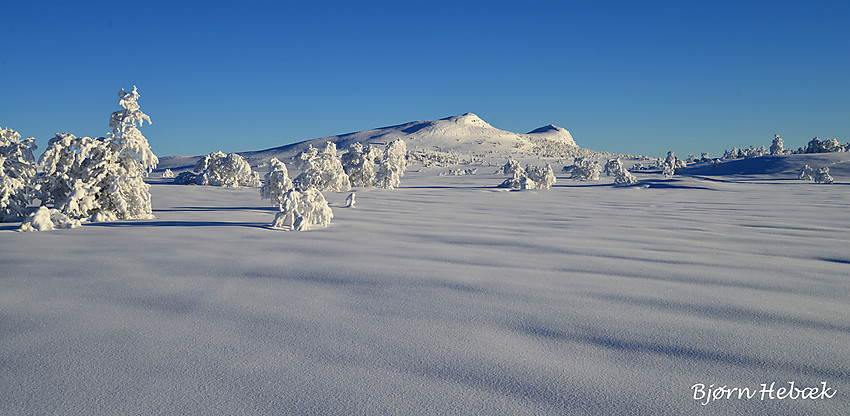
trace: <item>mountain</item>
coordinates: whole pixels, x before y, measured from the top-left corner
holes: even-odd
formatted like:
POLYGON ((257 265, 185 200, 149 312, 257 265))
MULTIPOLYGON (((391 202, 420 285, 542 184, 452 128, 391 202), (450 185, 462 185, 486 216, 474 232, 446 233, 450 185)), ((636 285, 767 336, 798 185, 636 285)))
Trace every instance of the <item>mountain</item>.
MULTIPOLYGON (((327 142, 334 142, 340 151, 345 151, 354 141, 366 144, 382 145, 399 138, 405 140, 409 150, 427 152, 451 152, 464 155, 474 155, 480 158, 489 157, 502 160, 506 157, 524 158, 529 157, 573 157, 580 154, 595 153, 579 147, 566 129, 551 125, 542 127, 525 134, 521 134, 503 130, 494 127, 473 113, 467 113, 436 120, 416 121, 398 125, 333 136, 319 138, 263 150, 239 153, 253 166, 257 166, 274 157, 286 161, 308 147, 323 148, 327 142)), ((168 156, 160 159, 160 168, 178 169, 192 166, 200 156, 168 156)))

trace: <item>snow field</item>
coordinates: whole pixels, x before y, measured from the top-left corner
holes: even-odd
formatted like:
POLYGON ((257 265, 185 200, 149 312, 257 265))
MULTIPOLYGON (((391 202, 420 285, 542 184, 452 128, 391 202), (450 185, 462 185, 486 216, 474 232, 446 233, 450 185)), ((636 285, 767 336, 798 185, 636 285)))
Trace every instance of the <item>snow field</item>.
POLYGON ((649 187, 614 188, 607 182, 574 182, 561 175, 550 190, 512 191, 496 188, 504 175, 437 176, 432 172, 408 171, 397 190, 357 188, 357 208, 343 208, 348 193, 324 193, 335 214, 329 229, 287 233, 269 227, 276 211, 255 189, 228 189, 152 183, 153 219, 95 224, 43 233, 12 233, 16 223, 0 223, 0 414, 128 414, 145 413, 220 414, 837 414, 850 407, 850 304, 849 197, 842 184, 818 186, 803 182, 739 183, 680 178, 656 180, 637 174, 649 187), (831 400, 722 400, 702 406, 692 398, 694 383, 755 387, 772 382, 816 386, 825 381, 840 393, 831 400))

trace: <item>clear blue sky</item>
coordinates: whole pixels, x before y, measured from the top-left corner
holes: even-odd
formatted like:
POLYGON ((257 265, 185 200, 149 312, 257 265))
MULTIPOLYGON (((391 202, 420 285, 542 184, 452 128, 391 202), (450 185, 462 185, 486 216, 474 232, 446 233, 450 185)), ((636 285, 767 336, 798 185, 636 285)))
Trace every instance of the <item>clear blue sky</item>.
POLYGON ((494 2, 490 1, 358 2, 50 2, 15 1, 1 7, 4 23, 0 27, 0 125, 37 138, 41 151, 56 131, 97 137, 107 134, 108 115, 117 109, 117 90, 139 86, 141 107, 154 121, 142 130, 159 156, 257 150, 309 139, 413 121, 474 112, 497 128, 523 133, 550 123, 567 128, 581 146, 597 150, 658 156, 672 149, 679 155, 709 151, 714 157, 731 146, 769 145, 774 133, 784 136, 787 147, 799 147, 815 136, 850 141, 850 1, 785 1, 610 1, 494 2))

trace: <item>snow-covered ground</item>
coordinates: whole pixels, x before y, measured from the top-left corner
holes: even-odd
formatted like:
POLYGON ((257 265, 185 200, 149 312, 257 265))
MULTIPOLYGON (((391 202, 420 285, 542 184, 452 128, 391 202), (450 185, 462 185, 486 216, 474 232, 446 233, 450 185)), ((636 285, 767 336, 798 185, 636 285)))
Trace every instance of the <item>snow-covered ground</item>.
POLYGON ((253 190, 152 183, 154 220, 88 224, 76 229, 36 233, 12 233, 19 223, 0 225, 0 414, 840 414, 850 408, 850 201, 848 177, 834 174, 837 184, 820 185, 762 174, 755 182, 697 172, 704 179, 638 174, 641 186, 615 189, 607 177, 598 182, 573 182, 558 173, 558 182, 547 191, 510 191, 494 187, 505 178, 482 168, 477 175, 438 176, 438 169, 406 173, 399 190, 357 189, 356 208, 343 208, 347 193, 324 193, 335 213, 329 229, 290 233, 269 228, 276 212, 253 190), (791 381, 798 387, 828 387, 837 393, 830 399, 738 399, 737 394, 702 405, 694 396, 698 384, 762 390, 761 383, 786 388, 791 381))

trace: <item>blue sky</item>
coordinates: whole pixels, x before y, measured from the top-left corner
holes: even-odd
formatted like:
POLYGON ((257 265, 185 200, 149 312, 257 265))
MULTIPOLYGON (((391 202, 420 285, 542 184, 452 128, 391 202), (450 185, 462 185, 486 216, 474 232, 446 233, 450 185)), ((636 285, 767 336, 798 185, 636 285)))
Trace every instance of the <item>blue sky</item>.
POLYGON ((3 5, 0 45, 0 125, 37 138, 41 151, 56 131, 91 136, 106 135, 108 115, 117 109, 117 91, 137 85, 142 96, 139 102, 154 123, 142 129, 158 156, 258 150, 308 139, 421 120, 473 112, 496 127, 522 133, 550 123, 569 129, 581 147, 615 152, 659 156, 672 149, 679 155, 707 151, 716 157, 731 146, 769 145, 774 133, 782 135, 788 147, 799 147, 815 136, 850 140, 850 2, 631 1, 589 2, 368 2, 47 2, 34 0, 3 5))

